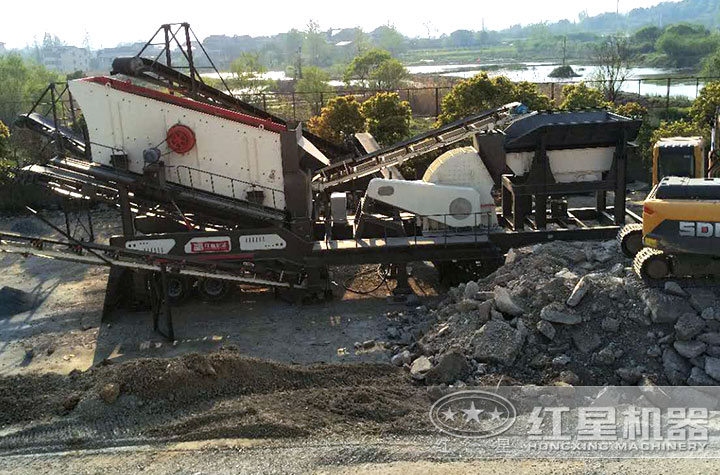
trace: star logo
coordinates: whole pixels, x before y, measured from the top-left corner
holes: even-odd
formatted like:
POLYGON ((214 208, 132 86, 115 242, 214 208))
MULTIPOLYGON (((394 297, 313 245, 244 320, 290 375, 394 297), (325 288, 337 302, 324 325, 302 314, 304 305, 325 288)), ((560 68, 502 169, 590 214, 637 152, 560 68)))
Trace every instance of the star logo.
POLYGON ((498 423, 501 419, 499 418, 504 414, 498 410, 496 406, 493 411, 493 412, 488 413, 490 416, 490 421, 498 421, 498 423))
POLYGON ((444 417, 446 421, 454 421, 454 418, 457 413, 453 411, 449 406, 446 411, 440 413, 444 416, 444 417))
POLYGON ((473 420, 479 424, 480 424, 479 415, 485 411, 476 409, 474 401, 472 401, 469 409, 463 409, 462 412, 464 412, 466 416, 466 422, 473 420))

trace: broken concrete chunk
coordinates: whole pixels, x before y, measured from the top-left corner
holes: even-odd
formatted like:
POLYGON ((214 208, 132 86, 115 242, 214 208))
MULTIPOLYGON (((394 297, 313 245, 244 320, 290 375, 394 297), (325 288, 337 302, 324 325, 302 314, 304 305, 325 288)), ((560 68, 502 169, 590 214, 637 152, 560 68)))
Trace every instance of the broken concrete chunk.
POLYGON ((653 323, 675 323, 682 314, 689 313, 694 313, 694 310, 686 300, 666 295, 654 290, 652 290, 644 293, 643 298, 644 302, 649 309, 651 317, 653 323))
POLYGON ((466 284, 466 286, 464 290, 464 295, 465 299, 474 299, 476 295, 479 291, 480 289, 477 283, 473 281, 471 281, 466 284))
POLYGON ((686 358, 691 359, 696 357, 702 354, 705 350, 707 346, 706 344, 700 341, 688 341, 676 340, 673 345, 676 351, 682 356, 686 358))
POLYGON ((669 348, 664 351, 662 359, 665 376, 672 385, 684 385, 689 376, 691 369, 691 365, 672 348, 669 348))
POLYGON ((582 300, 588 292, 590 290, 591 284, 590 280, 588 276, 584 276, 577 284, 574 289, 572 293, 566 302, 569 307, 575 307, 580 304, 582 300))
POLYGON ((465 379, 470 373, 470 367, 464 355, 457 351, 451 351, 441 356, 437 365, 429 370, 425 375, 425 381, 429 384, 450 384, 456 381, 465 379))
POLYGON ((718 382, 709 376, 707 374, 703 369, 697 367, 693 367, 686 383, 690 386, 713 386, 718 385, 718 382))
POLYGON ((702 333, 705 328, 706 322, 700 317, 693 313, 686 313, 680 317, 674 327, 676 332, 677 338, 680 340, 689 340, 702 333))
POLYGON ((503 313, 514 316, 520 316, 524 314, 524 310, 515 302, 507 289, 498 285, 494 290, 495 305, 498 310, 503 313))
POLYGON ((474 359, 480 362, 489 363, 499 363, 505 365, 509 365, 513 363, 523 344, 523 338, 521 332, 511 327, 508 323, 492 320, 479 329, 476 333, 473 340, 474 350, 474 359))
POLYGON ((707 357, 705 361, 705 373, 712 378, 716 380, 720 381, 720 358, 707 357))
POLYGON ((119 396, 120 392, 120 386, 116 383, 107 383, 100 389, 99 394, 102 400, 109 404, 111 404, 115 402, 119 396))
POLYGON ((572 314, 560 311, 556 305, 552 304, 543 308, 540 315, 542 319, 554 323, 569 325, 576 325, 582 322, 581 316, 576 314, 572 314))
POLYGON ((428 357, 424 356, 421 356, 414 360, 411 366, 410 371, 411 375, 415 377, 423 375, 432 368, 432 364, 428 357))
POLYGON ((665 283, 664 290, 667 294, 676 296, 681 297, 687 297, 688 295, 677 282, 671 281, 665 283))
POLYGON ((537 326, 539 332, 552 341, 556 335, 556 330, 553 325, 549 322, 544 320, 539 320, 537 326))

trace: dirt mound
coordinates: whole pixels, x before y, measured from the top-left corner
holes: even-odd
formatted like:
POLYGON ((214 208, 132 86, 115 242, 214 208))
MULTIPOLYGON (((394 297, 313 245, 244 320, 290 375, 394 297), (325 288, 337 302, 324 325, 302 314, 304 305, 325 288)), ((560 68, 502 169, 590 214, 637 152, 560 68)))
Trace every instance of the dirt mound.
MULTIPOLYGON (((189 440, 223 437, 295 437, 347 431, 374 433, 423 430, 429 424, 424 420, 428 402, 426 391, 412 384, 402 370, 388 365, 373 364, 294 366, 243 357, 231 347, 206 355, 192 354, 170 359, 141 359, 121 364, 101 365, 84 372, 74 372, 67 376, 14 376, 0 379, 0 427, 24 425, 28 432, 46 434, 48 427, 75 425, 90 427, 94 437, 147 436, 161 440, 189 440)), ((11 445, 0 436, 0 448, 11 445)))
POLYGON ((657 384, 682 385, 720 384, 720 300, 715 290, 703 288, 684 288, 671 282, 663 289, 647 288, 631 269, 631 262, 621 254, 615 241, 598 243, 551 243, 509 252, 506 264, 487 278, 451 289, 446 300, 433 310, 419 308, 401 329, 393 328, 392 333, 416 335, 415 341, 397 343, 392 361, 399 366, 405 366, 414 378, 432 383, 486 384, 498 378, 520 384, 620 385, 651 381, 657 384), (422 332, 414 331, 413 321, 423 322, 422 332), (435 323, 427 330, 427 320, 435 323))

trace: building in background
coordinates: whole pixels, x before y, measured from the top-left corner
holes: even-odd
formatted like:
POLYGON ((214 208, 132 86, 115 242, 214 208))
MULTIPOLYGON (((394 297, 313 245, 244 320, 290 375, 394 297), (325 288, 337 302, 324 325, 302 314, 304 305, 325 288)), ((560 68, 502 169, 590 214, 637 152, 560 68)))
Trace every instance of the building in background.
POLYGON ((89 50, 72 46, 54 46, 41 49, 41 64, 51 70, 64 73, 69 73, 77 71, 88 71, 90 67, 91 54, 89 50))

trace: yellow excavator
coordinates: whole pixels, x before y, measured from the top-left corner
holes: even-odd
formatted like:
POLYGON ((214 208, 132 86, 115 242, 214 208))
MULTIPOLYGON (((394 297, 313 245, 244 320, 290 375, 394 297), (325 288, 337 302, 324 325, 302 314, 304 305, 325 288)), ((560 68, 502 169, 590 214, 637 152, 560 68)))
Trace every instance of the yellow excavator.
POLYGON ((644 203, 642 230, 642 248, 634 257, 634 271, 648 283, 657 283, 669 279, 679 279, 720 278, 720 178, 665 177, 651 192, 644 203))
POLYGON ((660 140, 653 148, 653 188, 644 203, 642 224, 628 224, 618 233, 618 240, 624 255, 634 259, 635 272, 649 283, 657 283, 668 279, 720 277, 720 150, 716 145, 716 127, 713 131, 712 148, 706 159, 702 137, 677 137, 660 140))

